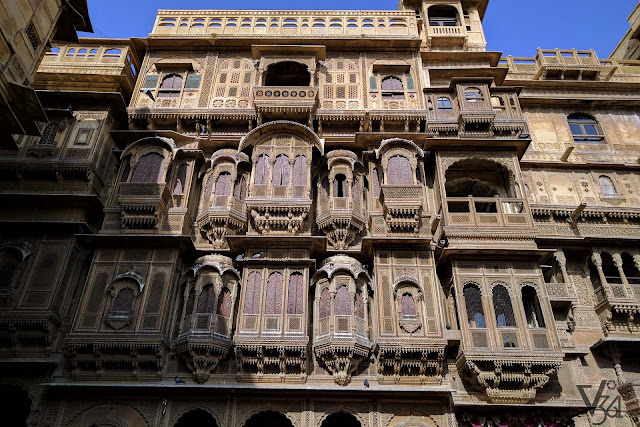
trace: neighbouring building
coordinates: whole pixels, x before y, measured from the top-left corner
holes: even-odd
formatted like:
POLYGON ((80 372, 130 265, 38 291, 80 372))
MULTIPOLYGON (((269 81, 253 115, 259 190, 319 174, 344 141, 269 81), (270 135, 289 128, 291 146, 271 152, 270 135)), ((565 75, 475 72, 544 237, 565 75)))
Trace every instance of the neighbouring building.
POLYGON ((403 0, 398 11, 263 11, 159 10, 151 35, 143 39, 90 39, 52 44, 31 83, 48 119, 39 136, 14 136, 16 149, 0 150, 0 390, 5 397, 0 406, 16 425, 47 427, 263 426, 272 427, 420 427, 631 426, 640 423, 640 60, 599 59, 593 50, 539 49, 526 59, 487 51, 482 23, 488 0, 403 0))

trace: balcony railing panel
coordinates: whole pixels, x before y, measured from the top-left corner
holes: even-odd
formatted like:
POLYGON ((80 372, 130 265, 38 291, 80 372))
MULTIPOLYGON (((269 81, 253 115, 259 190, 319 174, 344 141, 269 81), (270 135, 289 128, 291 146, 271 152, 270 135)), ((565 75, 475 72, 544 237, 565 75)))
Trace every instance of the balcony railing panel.
POLYGON ((497 197, 491 198, 461 197, 446 197, 449 224, 483 226, 532 226, 532 220, 528 212, 525 211, 525 205, 523 199, 501 198, 497 197))

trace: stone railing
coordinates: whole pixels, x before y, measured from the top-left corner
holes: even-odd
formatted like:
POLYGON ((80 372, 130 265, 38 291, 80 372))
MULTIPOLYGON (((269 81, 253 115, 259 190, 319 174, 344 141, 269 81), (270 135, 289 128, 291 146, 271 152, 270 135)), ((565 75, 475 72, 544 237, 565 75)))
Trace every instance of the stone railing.
POLYGON ((532 227, 532 217, 525 209, 525 204, 523 199, 492 197, 494 198, 464 197, 446 197, 446 225, 489 227, 501 226, 508 227, 532 227))
POLYGON ((127 44, 101 45, 96 42, 96 44, 88 43, 61 45, 54 45, 49 52, 46 53, 40 65, 39 72, 47 72, 49 68, 54 67, 62 69, 63 67, 65 73, 76 71, 83 74, 90 73, 95 73, 100 69, 105 69, 122 68, 124 73, 134 79, 138 72, 138 66, 131 57, 130 48, 127 44))
POLYGON ((535 57, 514 57, 510 56, 501 58, 500 66, 509 68, 508 79, 536 80, 541 78, 547 69, 560 70, 572 70, 581 69, 591 72, 592 79, 615 82, 640 82, 640 60, 599 60, 594 51, 562 50, 545 50, 539 49, 535 57))
POLYGON ((193 37, 236 37, 255 37, 268 38, 291 37, 318 38, 359 38, 363 35, 372 37, 389 38, 419 38, 417 22, 413 11, 254 11, 229 10, 225 11, 212 11, 160 10, 150 37, 184 36, 193 37))
POLYGON ((428 37, 464 37, 465 35, 464 27, 460 26, 428 26, 428 37))

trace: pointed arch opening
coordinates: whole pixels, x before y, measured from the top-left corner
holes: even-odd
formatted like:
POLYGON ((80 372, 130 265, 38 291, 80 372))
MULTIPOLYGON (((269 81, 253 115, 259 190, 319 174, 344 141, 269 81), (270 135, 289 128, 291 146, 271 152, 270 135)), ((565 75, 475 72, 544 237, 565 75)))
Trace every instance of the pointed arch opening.
POLYGON ((535 287, 528 285, 523 286, 521 291, 522 295, 522 302, 528 327, 533 328, 545 328, 545 321, 541 305, 535 287))
POLYGON ((483 306, 482 303, 482 295, 479 287, 474 283, 469 283, 464 286, 463 290, 463 294, 465 301, 468 324, 470 328, 486 328, 486 324, 483 306))
POLYGON ((361 423, 354 415, 340 411, 342 412, 337 412, 330 415, 325 419, 321 425, 321 427, 361 427, 361 423))

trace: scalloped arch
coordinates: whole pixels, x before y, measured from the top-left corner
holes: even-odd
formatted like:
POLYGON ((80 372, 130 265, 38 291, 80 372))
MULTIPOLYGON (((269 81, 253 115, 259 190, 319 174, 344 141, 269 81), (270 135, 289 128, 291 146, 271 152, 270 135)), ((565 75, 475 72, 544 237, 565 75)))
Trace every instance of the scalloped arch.
POLYGON ((138 147, 151 145, 160 146, 163 148, 168 150, 171 154, 172 160, 175 155, 178 149, 173 139, 164 137, 157 137, 146 137, 138 140, 132 143, 127 147, 123 151, 120 157, 122 159, 128 155, 133 151, 137 150, 138 147))
POLYGON ((317 148, 320 154, 324 154, 324 143, 312 129, 306 126, 296 122, 285 120, 279 120, 262 124, 245 135, 241 140, 238 149, 239 152, 244 150, 260 141, 265 137, 277 133, 286 133, 296 135, 307 141, 316 148, 317 148))

